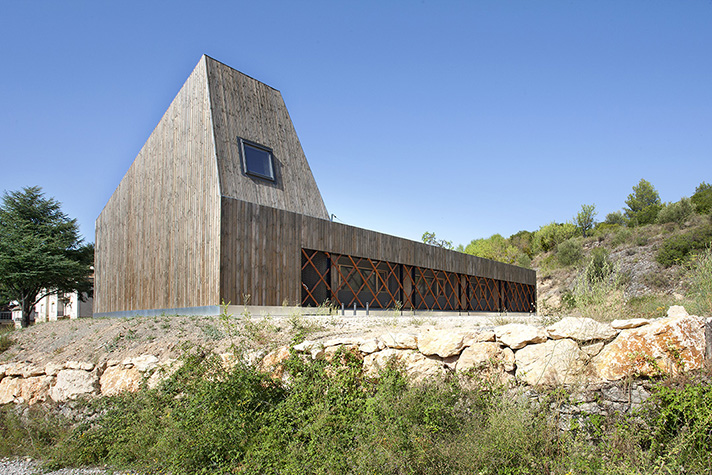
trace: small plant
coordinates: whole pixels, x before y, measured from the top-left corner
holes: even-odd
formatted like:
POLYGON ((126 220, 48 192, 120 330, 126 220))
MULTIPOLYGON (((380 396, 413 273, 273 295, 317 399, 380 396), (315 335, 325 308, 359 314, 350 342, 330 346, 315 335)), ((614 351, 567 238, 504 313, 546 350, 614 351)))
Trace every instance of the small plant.
POLYGON ((563 242, 557 246, 557 258, 562 266, 570 266, 579 262, 583 257, 583 252, 581 243, 575 239, 570 239, 563 242))
POLYGON ((603 321, 608 321, 618 318, 621 314, 624 302, 620 284, 618 267, 611 263, 605 250, 599 248, 594 251, 585 268, 579 273, 573 289, 567 298, 568 304, 579 312, 582 316, 603 321))
POLYGON ((696 228, 686 233, 673 236, 665 240, 656 255, 656 261, 664 267, 687 263, 694 252, 707 248, 712 242, 712 224, 707 226, 696 228))
POLYGON ((690 275, 691 279, 690 296, 694 301, 700 314, 708 316, 712 315, 712 246, 705 249, 697 258, 692 268, 690 275))
POLYGON ((9 349, 14 344, 14 340, 12 339, 10 335, 12 333, 12 329, 10 326, 7 330, 3 329, 0 329, 0 353, 2 353, 9 349))
POLYGON ((666 203, 659 212, 657 218, 657 223, 662 224, 675 222, 679 225, 683 225, 693 212, 693 206, 689 198, 683 198, 679 201, 674 203, 666 203))

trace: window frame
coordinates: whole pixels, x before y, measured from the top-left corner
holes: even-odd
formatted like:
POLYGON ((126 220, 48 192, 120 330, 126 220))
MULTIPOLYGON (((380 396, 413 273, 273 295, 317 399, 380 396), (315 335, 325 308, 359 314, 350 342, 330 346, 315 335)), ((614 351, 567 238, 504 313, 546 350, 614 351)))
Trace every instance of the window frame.
POLYGON ((276 182, 276 179, 274 154, 272 149, 263 145, 249 140, 238 137, 240 144, 240 152, 242 165, 244 174, 272 182, 276 182), (261 173, 249 170, 247 164, 246 147, 250 147, 267 153, 269 157, 269 168, 271 175, 265 175, 261 173))

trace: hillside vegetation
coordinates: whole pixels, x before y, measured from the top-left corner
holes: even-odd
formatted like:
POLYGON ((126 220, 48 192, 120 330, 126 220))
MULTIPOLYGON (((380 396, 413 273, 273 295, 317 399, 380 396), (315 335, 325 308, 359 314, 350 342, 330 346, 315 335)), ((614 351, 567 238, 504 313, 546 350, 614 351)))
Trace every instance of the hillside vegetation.
MULTIPOLYGON (((507 238, 498 234, 458 246, 456 250, 473 255, 535 269, 538 277, 538 308, 541 315, 584 314, 602 319, 612 319, 620 316, 661 317, 670 304, 683 304, 693 312, 700 312, 697 300, 691 293, 693 284, 690 271, 697 266, 700 253, 712 245, 712 185, 702 182, 690 198, 684 197, 675 202, 663 203, 653 185, 642 179, 632 190, 621 211, 610 213, 598 222, 595 204, 584 204, 576 216, 566 222, 554 222, 543 225, 536 231, 521 231, 507 238)), ((434 233, 424 233, 423 242, 452 249, 452 242, 437 239, 434 233)))

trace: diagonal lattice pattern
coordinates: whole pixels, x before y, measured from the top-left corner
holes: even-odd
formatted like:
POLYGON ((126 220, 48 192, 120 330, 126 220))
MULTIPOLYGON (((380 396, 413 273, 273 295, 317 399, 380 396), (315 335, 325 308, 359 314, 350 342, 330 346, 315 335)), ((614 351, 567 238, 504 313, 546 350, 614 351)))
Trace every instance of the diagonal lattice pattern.
POLYGON ((317 306, 327 301, 340 306, 364 308, 397 308, 446 311, 519 312, 535 312, 536 286, 438 270, 321 251, 302 249, 302 306, 317 306))

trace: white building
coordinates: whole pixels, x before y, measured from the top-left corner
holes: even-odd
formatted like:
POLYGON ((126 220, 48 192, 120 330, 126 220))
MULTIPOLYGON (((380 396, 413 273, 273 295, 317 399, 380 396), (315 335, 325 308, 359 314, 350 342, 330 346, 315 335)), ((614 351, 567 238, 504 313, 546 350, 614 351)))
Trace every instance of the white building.
MULTIPOLYGON (((93 299, 85 294, 84 301, 80 300, 78 291, 73 293, 61 294, 54 293, 44 297, 37 302, 30 317, 30 321, 39 322, 55 321, 61 319, 93 318, 93 299)), ((22 310, 19 305, 15 305, 12 311, 12 318, 18 328, 21 326, 22 314, 22 310)))

